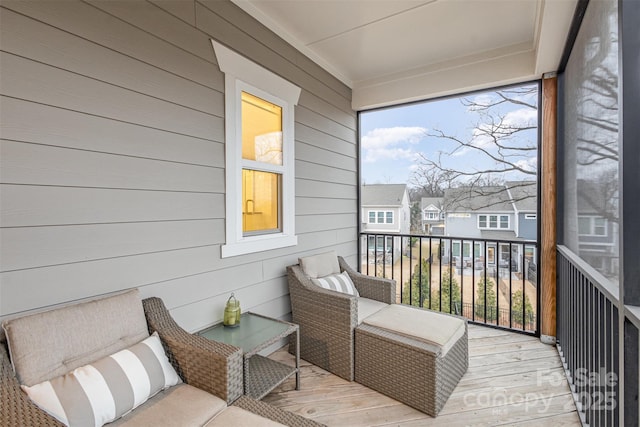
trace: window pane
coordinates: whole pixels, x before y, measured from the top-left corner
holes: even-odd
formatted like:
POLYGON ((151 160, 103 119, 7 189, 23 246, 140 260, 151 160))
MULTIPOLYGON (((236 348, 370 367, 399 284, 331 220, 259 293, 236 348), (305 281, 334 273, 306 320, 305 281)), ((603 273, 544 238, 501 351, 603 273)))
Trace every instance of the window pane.
POLYGON ((487 219, 486 215, 480 215, 479 218, 479 227, 482 228, 486 228, 487 226, 487 219))
POLYGON ((589 217, 579 217, 578 220, 578 234, 581 235, 590 235, 591 233, 591 218, 589 217))
POLYGON ((460 254, 460 243, 458 242, 453 242, 452 245, 452 255, 455 256, 459 256, 460 254))
POLYGON ((375 216, 375 212, 373 211, 369 211, 368 218, 369 216, 368 222, 371 223, 375 223, 376 218, 375 216))
POLYGON ((497 216, 496 215, 492 215, 490 216, 489 217, 489 228, 498 228, 497 220, 497 216))
POLYGON ((243 211, 243 232, 246 233, 270 231, 276 232, 281 230, 281 184, 282 176, 279 174, 243 169, 242 173, 243 211))
POLYGON ((386 214, 386 223, 393 223, 393 212, 389 211, 387 211, 386 214))
POLYGON ((470 255, 470 251, 471 245, 469 242, 465 242, 463 248, 463 256, 465 257, 469 257, 470 255))
POLYGON ((384 212, 381 211, 377 213, 378 223, 384 223, 384 212))
POLYGON ((271 103, 242 91, 242 155, 243 159, 251 160, 278 165, 282 165, 282 107, 271 103))
POLYGON ((488 247, 487 250, 487 255, 488 261, 486 261, 490 264, 495 264, 495 247, 488 247))
POLYGON ((594 234, 599 236, 603 236, 606 235, 606 220, 603 218, 594 218, 594 234))
POLYGON ((500 216, 500 228, 505 229, 507 229, 509 226, 509 219, 507 215, 502 215, 504 216, 500 216))

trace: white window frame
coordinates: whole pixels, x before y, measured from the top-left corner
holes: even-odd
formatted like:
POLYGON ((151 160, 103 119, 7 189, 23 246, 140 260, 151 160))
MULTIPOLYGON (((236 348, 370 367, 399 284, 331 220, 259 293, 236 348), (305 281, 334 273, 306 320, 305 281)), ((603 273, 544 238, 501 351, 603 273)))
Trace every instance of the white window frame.
POLYGON ((482 214, 477 216, 477 223, 478 229, 504 230, 508 230, 511 229, 511 223, 509 215, 501 214, 482 214), (502 217, 507 217, 507 227, 505 228, 500 226, 502 217), (495 215, 496 219, 496 227, 491 227, 491 222, 490 217, 495 215), (481 217, 484 217, 486 226, 480 226, 481 217))
POLYGON ((537 219, 537 214, 526 214, 525 213, 524 218, 529 220, 533 220, 537 219))
POLYGON ((425 211, 424 215, 424 219, 427 220, 437 220, 440 218, 440 214, 436 211, 425 211))
MULTIPOLYGON (((226 227, 226 242, 220 249, 222 258, 298 245, 295 233, 295 202, 294 109, 298 102, 301 89, 259 65, 215 41, 211 40, 220 69, 225 75, 225 129, 226 227), (242 160, 242 148, 241 93, 244 91, 282 107, 283 163, 278 173, 282 172, 282 194, 281 231, 274 233, 244 235, 242 228, 242 165, 250 161, 242 160)), ((252 162, 250 170, 267 170, 252 162)))
POLYGON ((367 224, 393 224, 395 221, 395 216, 393 211, 369 210, 367 216, 367 224), (391 222, 387 222, 387 214, 391 214, 391 222), (371 220, 371 216, 373 213, 374 219, 373 223, 371 220))
POLYGON ((602 237, 608 237, 608 219, 596 216, 580 216, 579 219, 588 220, 589 222, 589 229, 588 233, 580 233, 579 231, 579 236, 602 237), (598 220, 600 220, 604 223, 600 226, 603 230, 603 234, 596 234, 596 227, 597 229, 596 222, 598 220))

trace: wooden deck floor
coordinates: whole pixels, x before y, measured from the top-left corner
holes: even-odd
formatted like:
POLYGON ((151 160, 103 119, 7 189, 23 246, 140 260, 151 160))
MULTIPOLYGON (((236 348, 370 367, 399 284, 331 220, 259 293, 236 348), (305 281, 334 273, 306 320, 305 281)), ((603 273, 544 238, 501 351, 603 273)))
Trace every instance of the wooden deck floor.
MULTIPOLYGON (((296 391, 294 379, 290 379, 263 399, 269 403, 330 426, 486 426, 508 425, 527 426, 581 426, 556 348, 540 343, 538 338, 473 325, 469 325, 470 357, 469 370, 462 379, 438 417, 432 418, 425 414, 354 382, 348 382, 302 360, 301 390, 296 391)), ((293 357, 282 348, 269 357, 293 364, 293 357)), ((398 360, 398 366, 402 366, 402 361, 398 360)))

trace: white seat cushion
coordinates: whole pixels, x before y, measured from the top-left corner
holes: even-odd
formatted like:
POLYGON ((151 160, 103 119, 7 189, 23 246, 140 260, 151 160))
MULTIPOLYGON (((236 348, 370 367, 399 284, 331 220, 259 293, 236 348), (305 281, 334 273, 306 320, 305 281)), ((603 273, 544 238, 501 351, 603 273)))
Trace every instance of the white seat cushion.
POLYGON ((226 408, 226 402, 218 397, 190 385, 182 384, 161 392, 141 406, 108 426, 113 427, 119 426, 134 427, 144 426, 163 427, 170 427, 179 426, 183 427, 198 426, 203 426, 226 408))
POLYGON ((375 300, 362 297, 357 298, 358 318, 358 324, 361 324, 365 318, 377 312, 383 308, 388 306, 389 304, 385 303, 375 300))
POLYGON ((315 255, 299 258, 299 264, 305 274, 310 278, 317 278, 340 273, 340 268, 336 253, 335 251, 331 251, 315 255))
POLYGON ((455 317, 432 311, 420 309, 399 304, 392 304, 363 319, 363 323, 372 326, 387 330, 431 344, 441 349, 442 356, 446 355, 449 350, 465 333, 465 321, 455 317))

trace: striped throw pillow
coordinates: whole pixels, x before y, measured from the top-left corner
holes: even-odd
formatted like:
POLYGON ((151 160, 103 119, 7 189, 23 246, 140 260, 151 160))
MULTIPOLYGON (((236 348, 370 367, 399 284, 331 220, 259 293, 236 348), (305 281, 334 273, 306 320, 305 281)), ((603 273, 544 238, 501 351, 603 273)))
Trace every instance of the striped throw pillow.
POLYGON ((158 392, 180 382, 178 375, 167 359, 158 335, 154 332, 151 336, 127 349, 120 351, 91 364, 80 367, 65 375, 29 387, 22 385, 23 389, 35 404, 67 426, 99 426, 117 419, 143 403, 158 392))
POLYGON ((312 283, 323 288, 344 293, 355 296, 359 296, 358 292, 347 272, 346 271, 339 274, 330 275, 320 278, 311 278, 312 283))

